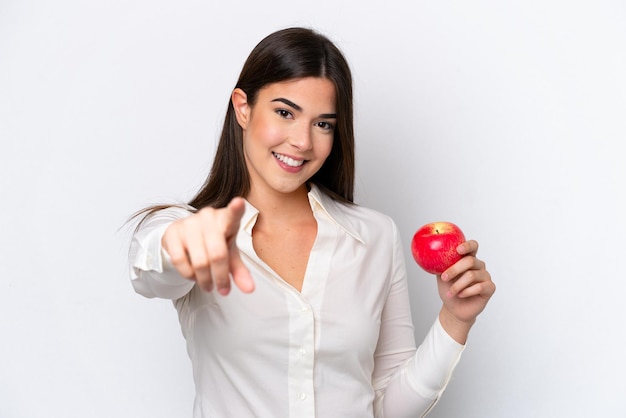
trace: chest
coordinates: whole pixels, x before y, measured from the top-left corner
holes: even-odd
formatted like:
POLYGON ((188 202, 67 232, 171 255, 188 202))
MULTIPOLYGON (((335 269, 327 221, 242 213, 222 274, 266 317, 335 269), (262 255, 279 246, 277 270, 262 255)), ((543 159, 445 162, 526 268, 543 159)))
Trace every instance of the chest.
POLYGON ((271 364, 282 364, 293 348, 298 352, 315 353, 316 364, 344 364, 349 361, 357 361, 370 367, 382 323, 382 313, 391 280, 390 245, 379 239, 374 246, 364 245, 323 220, 318 225, 316 234, 309 234, 308 240, 283 240, 271 236, 261 244, 276 245, 274 253, 289 254, 292 258, 289 263, 266 256, 267 261, 260 259, 261 247, 254 249, 252 234, 242 233, 236 238, 243 260, 255 280, 256 290, 250 295, 235 290, 226 297, 198 290, 192 293, 189 322, 181 317, 181 324, 189 323, 191 329, 185 333, 198 344, 207 346, 194 351, 231 359, 236 365, 241 362, 241 350, 246 350, 246 358, 256 358, 260 363, 272 358, 271 364), (297 284, 290 286, 284 284, 294 277, 287 273, 295 260, 300 260, 299 275, 300 289, 297 284), (287 279, 279 277, 280 271, 287 279))
POLYGON ((255 228, 252 239, 253 247, 258 257, 262 260, 279 276, 298 291, 302 290, 305 275, 311 252, 317 236, 317 223, 309 222, 296 227, 288 228, 255 228))

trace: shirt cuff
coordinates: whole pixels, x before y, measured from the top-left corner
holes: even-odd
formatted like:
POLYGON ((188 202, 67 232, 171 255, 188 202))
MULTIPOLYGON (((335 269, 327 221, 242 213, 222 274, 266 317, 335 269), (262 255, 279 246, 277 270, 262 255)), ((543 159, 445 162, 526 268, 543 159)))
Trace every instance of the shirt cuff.
POLYGON ((428 398, 437 399, 443 392, 448 384, 465 348, 465 345, 460 344, 447 334, 440 323, 439 319, 437 319, 424 340, 411 360, 407 365, 407 381, 411 388, 421 395, 428 398))
POLYGON ((167 227, 175 220, 190 215, 187 211, 177 208, 171 208, 148 220, 142 229, 135 234, 131 243, 130 260, 130 270, 131 282, 136 292, 150 298, 157 297, 168 299, 176 299, 188 293, 195 283, 181 276, 172 264, 169 256, 162 247, 161 241, 167 227))
POLYGON ((142 271, 154 271, 160 273, 164 272, 164 260, 166 260, 171 267, 171 262, 165 251, 162 249, 161 240, 166 229, 172 223, 170 222, 151 229, 146 235, 135 237, 133 244, 136 250, 132 262, 132 267, 142 271))

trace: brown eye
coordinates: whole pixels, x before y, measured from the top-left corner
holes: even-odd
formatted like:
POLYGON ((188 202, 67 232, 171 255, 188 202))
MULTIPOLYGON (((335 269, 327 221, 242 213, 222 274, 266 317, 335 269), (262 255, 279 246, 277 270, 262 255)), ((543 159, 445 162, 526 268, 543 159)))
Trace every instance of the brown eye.
POLYGON ((292 113, 287 110, 283 109, 277 109, 276 112, 278 115, 284 118, 291 118, 293 117, 292 113))
POLYGON ((316 125, 322 129, 331 131, 334 129, 334 125, 328 122, 322 121, 324 122, 318 122, 316 125))

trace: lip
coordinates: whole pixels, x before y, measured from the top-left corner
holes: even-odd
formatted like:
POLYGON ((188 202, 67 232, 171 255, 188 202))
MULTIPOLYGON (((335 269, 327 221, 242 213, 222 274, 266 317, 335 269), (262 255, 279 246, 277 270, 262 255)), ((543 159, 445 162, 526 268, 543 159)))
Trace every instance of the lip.
POLYGON ((291 173, 295 173, 300 172, 305 165, 309 161, 304 159, 295 157, 290 155, 273 152, 272 151, 272 155, 279 166, 284 170, 291 173), (293 165, 298 164, 300 165, 293 165))

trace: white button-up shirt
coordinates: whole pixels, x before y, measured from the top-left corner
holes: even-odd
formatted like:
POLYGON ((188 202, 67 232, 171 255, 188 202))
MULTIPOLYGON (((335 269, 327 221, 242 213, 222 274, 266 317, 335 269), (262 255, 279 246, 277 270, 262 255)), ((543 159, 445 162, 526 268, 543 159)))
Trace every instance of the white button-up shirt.
POLYGON ((360 206, 337 203, 313 185, 308 197, 319 228, 309 257, 301 293, 289 285, 258 257, 253 248, 252 233, 259 211, 247 202, 237 239, 242 258, 255 280, 255 291, 246 295, 234 286, 228 296, 201 290, 195 283, 180 276, 161 247, 162 234, 170 223, 191 214, 190 208, 174 207, 162 210, 148 218, 134 237, 131 245, 130 272, 134 289, 144 296, 172 299, 176 308, 192 365, 196 389, 194 418, 223 417, 312 418, 412 417, 426 415, 442 393, 464 348, 447 335, 437 320, 417 351, 415 345, 402 246, 396 225, 388 216, 360 206))

